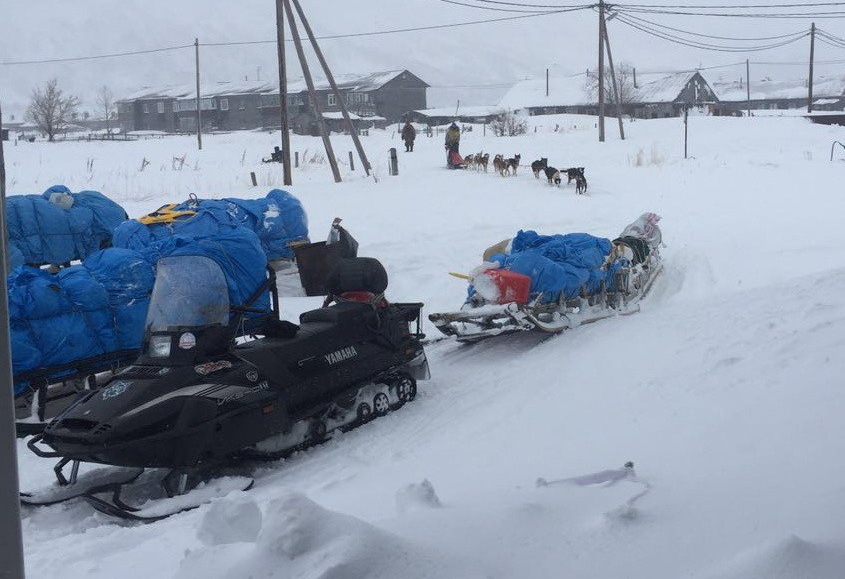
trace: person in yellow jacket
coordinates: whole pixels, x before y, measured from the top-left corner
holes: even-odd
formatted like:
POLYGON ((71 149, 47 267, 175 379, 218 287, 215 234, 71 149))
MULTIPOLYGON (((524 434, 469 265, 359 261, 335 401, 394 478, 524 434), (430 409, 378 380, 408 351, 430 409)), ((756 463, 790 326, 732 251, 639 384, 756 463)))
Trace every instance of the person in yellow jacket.
POLYGON ((460 129, 454 121, 447 130, 445 140, 445 147, 447 151, 447 165, 450 169, 459 168, 463 168, 463 160, 459 153, 460 129))

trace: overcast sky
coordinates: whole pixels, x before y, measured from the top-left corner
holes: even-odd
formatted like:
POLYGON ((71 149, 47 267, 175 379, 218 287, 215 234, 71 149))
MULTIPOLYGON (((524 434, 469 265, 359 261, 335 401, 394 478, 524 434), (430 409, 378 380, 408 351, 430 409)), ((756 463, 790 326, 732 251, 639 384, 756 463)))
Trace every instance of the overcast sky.
MULTIPOLYGON (((574 74, 597 66, 597 14, 590 10, 430 31, 322 41, 322 46, 335 73, 360 73, 406 67, 434 87, 429 91, 429 106, 452 105, 458 97, 466 104, 494 104, 511 82, 527 76, 543 75, 547 66, 556 75, 574 74)), ((61 58, 189 45, 198 37, 203 43, 272 40, 275 36, 275 9, 273 1, 173 0, 0 0, 0 62, 61 58)), ((169 52, 59 64, 0 65, 0 96, 8 113, 21 115, 32 87, 54 77, 93 110, 95 88, 107 83, 118 97, 141 87, 194 82, 194 52, 189 48, 169 52)), ((444 24, 505 17, 514 14, 448 4, 440 0, 300 0, 318 36, 444 24)), ((633 63, 639 71, 687 68, 743 62, 748 57, 754 62, 808 61, 809 38, 762 53, 724 53, 684 47, 647 35, 615 19, 608 23, 614 59, 633 63)), ((266 45, 201 48, 203 81, 216 81, 248 78, 277 79, 275 45, 266 45)), ((740 19, 640 14, 641 18, 702 34, 736 37, 774 36, 809 29, 811 19, 740 19)), ((806 65, 753 64, 751 81, 764 77, 795 78, 807 76, 806 65)), ((845 59, 845 49, 817 43, 816 61, 845 59)), ((845 37, 845 19, 817 19, 817 25, 833 35, 845 37)), ((745 75, 744 66, 713 70, 710 76, 737 79, 745 75)), ((656 0, 649 3, 726 4, 729 0, 656 0)), ((289 76, 300 76, 293 49, 289 48, 289 76)), ((819 73, 844 73, 842 64, 819 65, 819 73)), ((530 0, 536 4, 575 4, 576 0, 530 0)), ((704 42, 737 44, 700 38, 704 42)))

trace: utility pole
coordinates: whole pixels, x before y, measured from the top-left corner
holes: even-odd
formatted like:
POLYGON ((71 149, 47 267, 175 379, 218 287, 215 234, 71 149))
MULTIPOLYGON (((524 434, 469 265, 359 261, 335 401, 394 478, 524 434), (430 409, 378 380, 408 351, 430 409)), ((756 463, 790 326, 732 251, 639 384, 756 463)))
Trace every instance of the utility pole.
POLYGON ((342 116, 349 127, 351 136, 367 176, 369 176, 371 167, 359 138, 357 131, 352 122, 345 102, 338 88, 332 73, 317 42, 316 38, 302 9, 299 0, 292 0, 295 8, 324 72, 342 112, 342 116))
POLYGON ((816 26, 813 21, 811 25, 810 35, 811 39, 810 46, 809 73, 808 86, 808 97, 807 112, 812 113, 813 97, 813 77, 814 55, 814 47, 816 26))
POLYGON ((278 56, 279 80, 280 128, 281 132, 283 167, 283 183, 287 186, 292 186, 291 158, 287 100, 287 85, 285 51, 284 12, 282 0, 276 0, 277 58, 278 56))
MULTIPOLYGON (((4 461, 4 467, 0 471, 0 579, 24 579, 25 575, 20 517, 19 488, 12 373, 9 326, 7 283, 7 239, 5 209, 5 168, 2 137, 0 137, 0 232, 2 247, 0 254, 0 454, 4 461)), ((2 110, 0 110, 0 127, 2 127, 2 110)))
POLYGON ((685 104, 684 113, 684 158, 687 159, 688 157, 688 113, 689 107, 685 104))
POLYGON ((598 99, 599 117, 598 121, 599 141, 604 143, 605 139, 605 113, 604 90, 604 36, 603 38, 605 11, 605 5, 604 0, 599 0, 599 14, 598 63, 598 99))
POLYGON ((751 114, 751 110, 750 87, 750 63, 748 59, 746 61, 746 79, 747 101, 747 114, 750 119, 751 114))
POLYGON ((289 0, 283 0, 286 15, 308 90, 316 120, 336 184, 342 181, 342 180, 330 140, 322 110, 306 58, 289 0))
POLYGON ((604 46, 606 47, 612 82, 613 95, 616 101, 616 106, 619 130, 621 140, 625 140, 623 124, 621 100, 621 88, 618 83, 614 68, 608 34, 607 31, 606 20, 602 18, 602 28, 604 40, 604 46))
POLYGON ((549 95, 549 68, 547 67, 545 73, 546 71, 546 97, 550 96, 549 95))
POLYGON ((634 68, 632 69, 633 75, 633 85, 636 90, 638 88, 636 76, 636 68, 634 68))
POLYGON ((196 97, 197 119, 197 133, 198 149, 202 151, 202 136, 201 113, 200 77, 199 45, 198 38, 195 38, 195 57, 196 79, 196 97))

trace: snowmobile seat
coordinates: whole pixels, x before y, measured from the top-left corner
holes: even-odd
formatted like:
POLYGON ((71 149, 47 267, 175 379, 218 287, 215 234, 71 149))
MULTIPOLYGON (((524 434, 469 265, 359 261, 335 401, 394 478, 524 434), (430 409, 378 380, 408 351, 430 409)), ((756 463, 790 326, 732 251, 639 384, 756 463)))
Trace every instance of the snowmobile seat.
POLYGON ((300 315, 300 323, 305 324, 315 322, 319 322, 330 323, 334 325, 341 326, 356 324, 372 324, 376 322, 377 314, 373 305, 367 303, 352 301, 345 301, 326 307, 306 312, 300 315))

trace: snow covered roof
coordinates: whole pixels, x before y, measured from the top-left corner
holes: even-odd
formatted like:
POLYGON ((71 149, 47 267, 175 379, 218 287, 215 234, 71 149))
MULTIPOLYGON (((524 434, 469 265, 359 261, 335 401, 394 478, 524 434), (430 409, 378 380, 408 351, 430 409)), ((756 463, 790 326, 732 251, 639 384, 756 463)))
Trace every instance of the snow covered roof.
MULTIPOLYGON (((200 89, 203 98, 250 94, 278 94, 279 90, 278 82, 273 81, 236 81, 204 84, 200 89)), ((336 81, 339 89, 365 92, 377 90, 392 80, 404 74, 416 76, 406 70, 394 70, 377 73, 336 75, 336 81)), ((125 102, 139 100, 150 100, 174 98, 192 98, 196 93, 196 85, 176 85, 160 87, 145 87, 122 98, 117 102, 125 102)), ((287 94, 294 94, 306 91, 307 87, 304 78, 288 79, 287 94)), ((315 90, 330 90, 330 84, 326 78, 314 77, 315 90)))
POLYGON ((595 104, 585 90, 585 75, 579 75, 568 77, 553 77, 549 79, 549 95, 546 97, 546 77, 537 77, 524 79, 516 83, 501 99, 498 108, 511 110, 522 108, 569 105, 584 105, 595 104))
POLYGON ((502 107, 497 105, 480 105, 478 106, 462 106, 456 111, 454 107, 445 107, 415 110, 414 112, 427 117, 480 117, 495 114, 502 111, 502 107))
MULTIPOLYGON (((687 71, 661 76, 653 80, 643 83, 638 83, 639 87, 634 92, 633 102, 646 103, 654 103, 673 102, 690 81, 696 73, 687 71)), ((645 76, 647 79, 647 75, 640 75, 641 80, 645 76)))
MULTIPOLYGON (((806 78, 779 80, 773 80, 768 77, 760 80, 752 80, 750 85, 751 93, 751 100, 806 98, 808 92, 806 78)), ((843 96, 845 92, 845 75, 822 75, 814 78, 813 88, 814 96, 831 98, 843 96)), ((737 79, 736 81, 719 81, 710 83, 720 101, 747 101, 747 87, 737 79)))
MULTIPOLYGON (((377 116, 360 116, 354 113, 349 112, 350 120, 378 121, 382 121, 387 120, 383 117, 377 116)), ((343 118, 343 114, 339 111, 334 112, 324 112, 322 116, 327 119, 339 120, 343 118)))
MULTIPOLYGON (((531 78, 520 81, 507 92, 500 102, 500 108, 512 109, 536 107, 571 106, 587 106, 596 104, 596 97, 590 95, 586 88, 585 75, 581 74, 576 76, 549 78, 549 96, 546 96, 546 77, 531 78)), ((695 70, 664 75, 638 75, 640 80, 639 88, 635 90, 631 102, 646 103, 673 102, 696 73, 695 70)))

